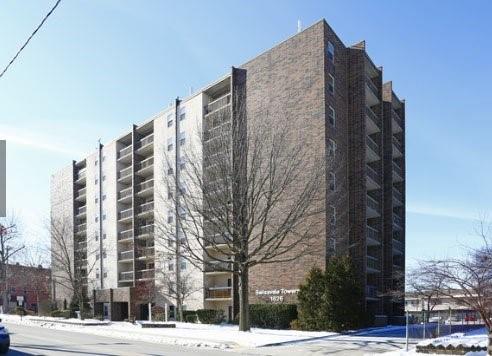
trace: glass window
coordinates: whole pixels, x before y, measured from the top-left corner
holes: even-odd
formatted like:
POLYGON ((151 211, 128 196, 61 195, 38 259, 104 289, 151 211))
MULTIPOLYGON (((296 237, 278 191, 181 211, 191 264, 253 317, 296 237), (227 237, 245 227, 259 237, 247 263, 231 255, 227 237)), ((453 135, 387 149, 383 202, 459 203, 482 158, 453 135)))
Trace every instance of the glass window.
POLYGON ((328 148, 329 152, 329 156, 331 157, 335 157, 336 153, 336 142, 332 139, 330 139, 329 142, 329 146, 328 148))
POLYGON ((336 178, 335 173, 331 172, 330 173, 329 187, 331 191, 335 191, 336 187, 336 178))
POLYGON ((336 225, 336 208, 334 206, 330 206, 331 214, 330 220, 331 224, 332 225, 336 225))
POLYGON ((167 144, 167 151, 171 151, 173 150, 173 146, 174 138, 170 137, 169 139, 168 137, 167 144))
POLYGON ((330 62, 334 63, 334 59, 335 51, 334 45, 330 42, 328 42, 327 47, 327 56, 330 62))
POLYGON ((167 127, 171 127, 173 124, 173 114, 169 114, 167 117, 167 127))
POLYGON ((334 94, 335 79, 334 78, 331 74, 328 74, 328 91, 332 94, 334 94))
POLYGON ((329 120, 329 123, 333 126, 335 126, 336 117, 335 116, 335 109, 331 106, 329 106, 328 116, 329 120))

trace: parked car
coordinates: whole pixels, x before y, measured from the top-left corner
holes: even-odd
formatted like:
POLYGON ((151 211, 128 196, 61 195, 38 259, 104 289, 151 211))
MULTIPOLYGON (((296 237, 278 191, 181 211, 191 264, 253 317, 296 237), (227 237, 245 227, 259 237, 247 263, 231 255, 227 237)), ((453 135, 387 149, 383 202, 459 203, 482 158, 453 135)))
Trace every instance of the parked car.
POLYGON ((442 321, 442 317, 436 316, 434 317, 429 318, 429 322, 432 323, 437 323, 442 321))
MULTIPOLYGON (((8 329, 4 326, 0 324, 0 354, 7 354, 9 350, 10 344, 10 338, 8 329)), ((0 321, 1 323, 1 318, 0 321)))
POLYGON ((467 314, 465 317, 465 322, 475 322, 476 320, 476 316, 472 314, 467 314))

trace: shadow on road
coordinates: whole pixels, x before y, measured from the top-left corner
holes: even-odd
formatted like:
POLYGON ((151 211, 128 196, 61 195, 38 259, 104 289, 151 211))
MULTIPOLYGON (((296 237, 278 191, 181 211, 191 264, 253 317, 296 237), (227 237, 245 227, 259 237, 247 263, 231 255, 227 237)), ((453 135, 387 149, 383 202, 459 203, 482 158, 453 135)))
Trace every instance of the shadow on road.
MULTIPOLYGON (((68 353, 79 354, 95 355, 95 352, 86 351, 78 349, 69 349, 64 347, 53 345, 46 345, 24 344, 17 344, 9 350, 8 356, 15 355, 45 355, 47 351, 52 351, 68 353), (27 349, 31 351, 31 352, 18 351, 16 348, 27 349)), ((116 356, 119 354, 107 353, 99 353, 98 351, 97 355, 106 356, 116 356)), ((124 345, 129 343, 97 343, 96 345, 109 345, 113 344, 124 345)))

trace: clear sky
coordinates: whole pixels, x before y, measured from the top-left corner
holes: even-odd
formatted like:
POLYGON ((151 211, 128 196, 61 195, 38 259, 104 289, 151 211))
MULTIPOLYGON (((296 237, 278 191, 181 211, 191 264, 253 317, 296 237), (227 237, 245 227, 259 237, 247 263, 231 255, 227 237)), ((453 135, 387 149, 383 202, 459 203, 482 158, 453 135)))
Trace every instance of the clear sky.
MULTIPOLYGON (((365 38, 369 54, 377 65, 384 66, 384 80, 393 80, 395 90, 407 103, 407 260, 410 264, 417 258, 455 254, 459 244, 475 243, 474 229, 479 215, 492 211, 491 160, 492 107, 491 103, 492 53, 490 48, 492 1, 259 1, 110 1, 64 0, 52 16, 0 82, 0 139, 7 138, 7 205, 22 219, 24 234, 33 242, 44 236, 43 225, 49 215, 49 180, 52 173, 93 150, 99 138, 106 142, 129 130, 132 123, 141 122, 168 105, 177 96, 187 96, 191 87, 198 88, 226 73, 231 66, 240 64, 295 33, 299 18, 305 27, 324 17, 348 46, 365 38)), ((25 0, 8 0, 0 2, 0 67, 7 63, 55 1, 25 0)))

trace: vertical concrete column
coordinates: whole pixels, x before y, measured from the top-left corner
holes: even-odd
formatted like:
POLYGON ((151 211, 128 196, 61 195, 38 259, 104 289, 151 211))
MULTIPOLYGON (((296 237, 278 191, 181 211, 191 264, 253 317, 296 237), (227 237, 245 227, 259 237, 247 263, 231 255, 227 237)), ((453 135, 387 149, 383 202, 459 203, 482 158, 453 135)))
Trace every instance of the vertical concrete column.
POLYGON ((113 288, 110 288, 109 291, 109 320, 112 321, 113 321, 114 310, 113 309, 113 288))

